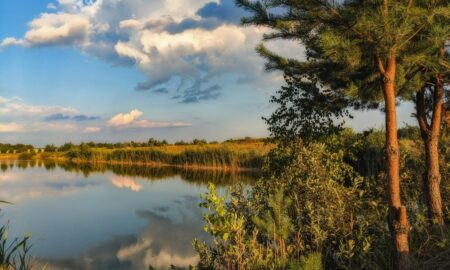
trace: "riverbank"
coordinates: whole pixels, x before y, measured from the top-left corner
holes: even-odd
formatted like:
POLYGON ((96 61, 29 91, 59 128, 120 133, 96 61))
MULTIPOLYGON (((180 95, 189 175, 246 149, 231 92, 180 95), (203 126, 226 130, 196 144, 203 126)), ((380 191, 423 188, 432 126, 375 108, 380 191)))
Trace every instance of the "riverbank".
POLYGON ((169 145, 138 147, 109 148, 103 147, 89 147, 85 145, 74 146, 67 151, 56 152, 29 152, 18 154, 0 154, 0 160, 46 160, 69 161, 75 163, 106 164, 129 165, 162 166, 168 166, 181 168, 200 169, 215 169, 236 171, 241 170, 258 170, 262 168, 265 155, 275 146, 260 140, 253 140, 248 142, 230 142, 196 145, 169 145))

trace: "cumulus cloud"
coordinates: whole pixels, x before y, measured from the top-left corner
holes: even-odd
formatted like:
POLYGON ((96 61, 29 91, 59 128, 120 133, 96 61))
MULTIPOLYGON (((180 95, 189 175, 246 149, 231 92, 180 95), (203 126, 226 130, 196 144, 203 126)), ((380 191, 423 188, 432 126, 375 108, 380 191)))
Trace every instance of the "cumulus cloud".
POLYGON ((233 0, 156 0, 152 1, 136 0, 100 0, 92 1, 70 0, 59 0, 49 12, 41 14, 29 23, 29 29, 22 38, 8 37, 1 41, 1 47, 14 46, 34 47, 39 46, 72 46, 84 52, 117 65, 134 65, 146 76, 145 80, 136 84, 136 90, 149 90, 155 92, 159 89, 172 89, 166 92, 180 103, 190 103, 217 98, 222 90, 215 87, 217 80, 224 76, 239 77, 236 83, 249 83, 267 86, 277 81, 275 76, 264 74, 263 61, 253 50, 266 30, 254 27, 243 27, 237 24, 244 12, 235 6, 233 0), (216 88, 213 95, 205 95, 204 91, 212 87, 216 88))
POLYGON ((135 109, 128 113, 120 113, 114 116, 108 121, 108 125, 115 127, 125 126, 129 125, 137 120, 143 113, 140 111, 136 109, 135 109))
POLYGON ((144 114, 140 110, 135 109, 127 113, 120 113, 114 116, 107 122, 108 126, 116 128, 152 128, 175 127, 182 127, 191 126, 192 124, 185 122, 179 122, 161 121, 139 120, 139 118, 144 114))
POLYGON ((88 36, 91 30, 92 26, 88 18, 84 16, 75 14, 59 13, 54 14, 52 13, 43 13, 39 18, 35 19, 29 23, 29 29, 26 33, 23 39, 14 41, 16 44, 12 43, 9 45, 37 46, 60 45, 70 46, 73 45, 84 45, 88 40, 88 36))

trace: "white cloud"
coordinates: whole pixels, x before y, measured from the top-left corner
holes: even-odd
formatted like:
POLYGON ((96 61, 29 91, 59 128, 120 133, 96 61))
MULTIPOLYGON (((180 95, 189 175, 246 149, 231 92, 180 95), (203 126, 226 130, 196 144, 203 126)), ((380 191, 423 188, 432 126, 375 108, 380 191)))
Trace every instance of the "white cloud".
POLYGON ((6 133, 15 132, 19 132, 24 130, 24 126, 22 124, 14 123, 0 123, 0 133, 6 133))
POLYGON ((52 123, 42 122, 31 122, 33 123, 27 122, 20 123, 12 122, 7 123, 0 123, 0 133, 12 133, 35 132, 73 132, 78 130, 77 126, 73 124, 52 123))
POLYGON ((25 103, 22 99, 16 97, 10 98, 5 98, 0 96, 0 113, 7 114, 30 115, 37 116, 43 116, 60 113, 65 114, 75 114, 79 112, 76 109, 68 107, 58 106, 52 105, 48 106, 34 105, 25 103))
POLYGON ((122 42, 118 42, 115 46, 115 49, 118 55, 122 57, 127 57, 132 59, 140 65, 146 65, 150 64, 150 58, 139 50, 134 48, 133 47, 122 42))
POLYGON ((133 19, 128 19, 126 20, 120 21, 119 25, 120 29, 139 29, 143 27, 143 25, 140 21, 133 19))
MULTIPOLYGON (((266 75, 263 66, 263 61, 253 49, 260 41, 262 33, 268 30, 254 27, 243 27, 217 19, 203 18, 196 12, 207 3, 214 2, 220 4, 231 0, 156 0, 152 1, 136 0, 113 0, 105 1, 59 0, 55 11, 43 13, 29 23, 29 29, 21 39, 9 37, 2 41, 2 47, 17 45, 26 47, 41 46, 73 46, 86 53, 115 64, 127 64, 134 63, 146 76, 146 81, 137 84, 136 88, 143 90, 154 90, 175 82, 179 84, 175 98, 179 100, 188 94, 192 97, 197 97, 202 90, 216 84, 213 80, 223 76, 232 75, 239 78, 239 82, 253 82, 253 88, 269 87, 280 84, 275 75, 266 75)), ((286 47, 291 51, 298 50, 299 45, 286 47)), ((194 98, 189 100, 202 100, 194 98)))
POLYGON ((140 110, 135 109, 128 113, 120 113, 114 116, 108 121, 108 125, 115 127, 126 126, 131 124, 143 114, 140 110))
POLYGON ((191 126, 191 123, 183 122, 160 121, 140 120, 139 119, 143 114, 140 110, 134 109, 128 113, 120 113, 114 116, 107 122, 108 126, 118 128, 152 128, 175 127, 182 127, 191 126))
POLYGON ((84 129, 84 133, 96 133, 101 131, 101 128, 99 127, 87 127, 84 129))
POLYGON ((15 39, 17 38, 7 37, 0 43, 0 47, 5 47, 12 46, 17 45, 15 46, 23 45, 23 40, 15 39))
MULTIPOLYGON (((88 118, 90 117, 82 114, 76 109, 69 107, 54 105, 41 105, 29 104, 19 97, 6 98, 0 96, 0 114, 3 122, 0 123, 0 133, 47 132, 74 132, 79 130, 83 121, 70 121, 71 119, 83 117, 88 118), (69 121, 50 121, 46 120, 55 116, 62 117, 62 119, 69 119, 69 121)), ((96 131, 92 128, 86 127, 87 131, 92 132, 96 131)))
POLYGON ((88 18, 82 15, 62 13, 50 14, 46 14, 44 13, 38 18, 30 22, 29 26, 30 28, 26 33, 24 39, 25 44, 29 44, 31 46, 37 46, 57 44, 58 45, 78 45, 86 43, 88 40, 88 36, 91 30, 92 26, 88 18))
POLYGON ((136 244, 124 247, 121 247, 117 253, 117 257, 120 261, 124 261, 131 260, 136 264, 151 265, 159 269, 167 268, 171 265, 183 266, 194 265, 198 262, 199 256, 195 254, 190 256, 175 254, 172 251, 163 249, 156 254, 154 253, 151 240, 147 239, 140 239, 140 242, 136 243, 136 244), (143 263, 136 258, 136 254, 143 257, 143 263))

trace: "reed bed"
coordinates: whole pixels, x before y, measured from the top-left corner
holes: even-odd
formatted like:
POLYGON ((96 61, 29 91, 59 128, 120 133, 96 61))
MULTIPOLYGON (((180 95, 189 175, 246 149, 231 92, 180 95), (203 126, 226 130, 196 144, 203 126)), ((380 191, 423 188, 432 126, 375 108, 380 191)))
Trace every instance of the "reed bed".
POLYGON ((263 144, 241 145, 229 144, 228 145, 220 144, 216 145, 198 146, 178 146, 144 147, 115 149, 113 150, 101 148, 95 148, 75 149, 70 151, 66 154, 69 159, 74 162, 107 163, 134 164, 142 164, 169 165, 183 167, 210 167, 228 169, 258 169, 262 167, 264 156, 268 151, 270 147, 263 144))

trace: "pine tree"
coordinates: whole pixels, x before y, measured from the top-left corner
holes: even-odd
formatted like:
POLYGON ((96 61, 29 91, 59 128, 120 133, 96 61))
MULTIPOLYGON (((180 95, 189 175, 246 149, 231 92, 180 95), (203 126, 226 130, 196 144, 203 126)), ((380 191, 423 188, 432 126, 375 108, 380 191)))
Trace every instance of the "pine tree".
POLYGON ((286 85, 279 90, 276 95, 271 97, 271 102, 277 105, 276 109, 269 118, 265 118, 272 136, 281 142, 286 143, 300 138, 305 142, 310 142, 341 131, 344 122, 338 120, 346 116, 351 117, 347 109, 349 101, 340 95, 336 95, 335 91, 322 91, 317 84, 317 80, 306 80, 295 75, 285 74, 286 85))
POLYGON ((384 104, 386 132, 385 150, 390 214, 389 223, 397 259, 396 268, 401 269, 411 268, 408 239, 409 227, 406 208, 402 205, 399 170, 400 166, 400 156, 397 133, 397 125, 396 104, 398 96, 407 95, 413 90, 404 87, 411 72, 408 60, 408 50, 418 36, 431 26, 436 16, 450 17, 446 2, 423 0, 395 1, 391 0, 349 0, 344 2, 328 0, 272 0, 260 1, 236 0, 237 4, 252 13, 251 17, 243 18, 243 23, 269 27, 275 31, 264 36, 264 40, 279 39, 299 40, 306 48, 307 61, 287 59, 268 50, 262 45, 258 47, 258 52, 268 60, 266 65, 267 69, 280 69, 286 72, 300 74, 306 77, 318 78, 322 88, 334 91, 350 100, 354 107, 376 107, 380 102, 384 104))
POLYGON ((423 174, 424 191, 428 208, 429 218, 441 227, 444 226, 444 218, 440 188, 441 176, 439 166, 439 140, 446 108, 444 102, 445 92, 445 84, 449 82, 450 70, 449 55, 444 46, 450 38, 450 34, 449 19, 444 16, 436 16, 430 27, 420 35, 415 38, 414 46, 409 50, 411 57, 409 62, 412 75, 405 86, 416 90, 410 99, 416 104, 416 116, 421 133, 421 137, 423 141, 425 157, 425 170, 423 174))

